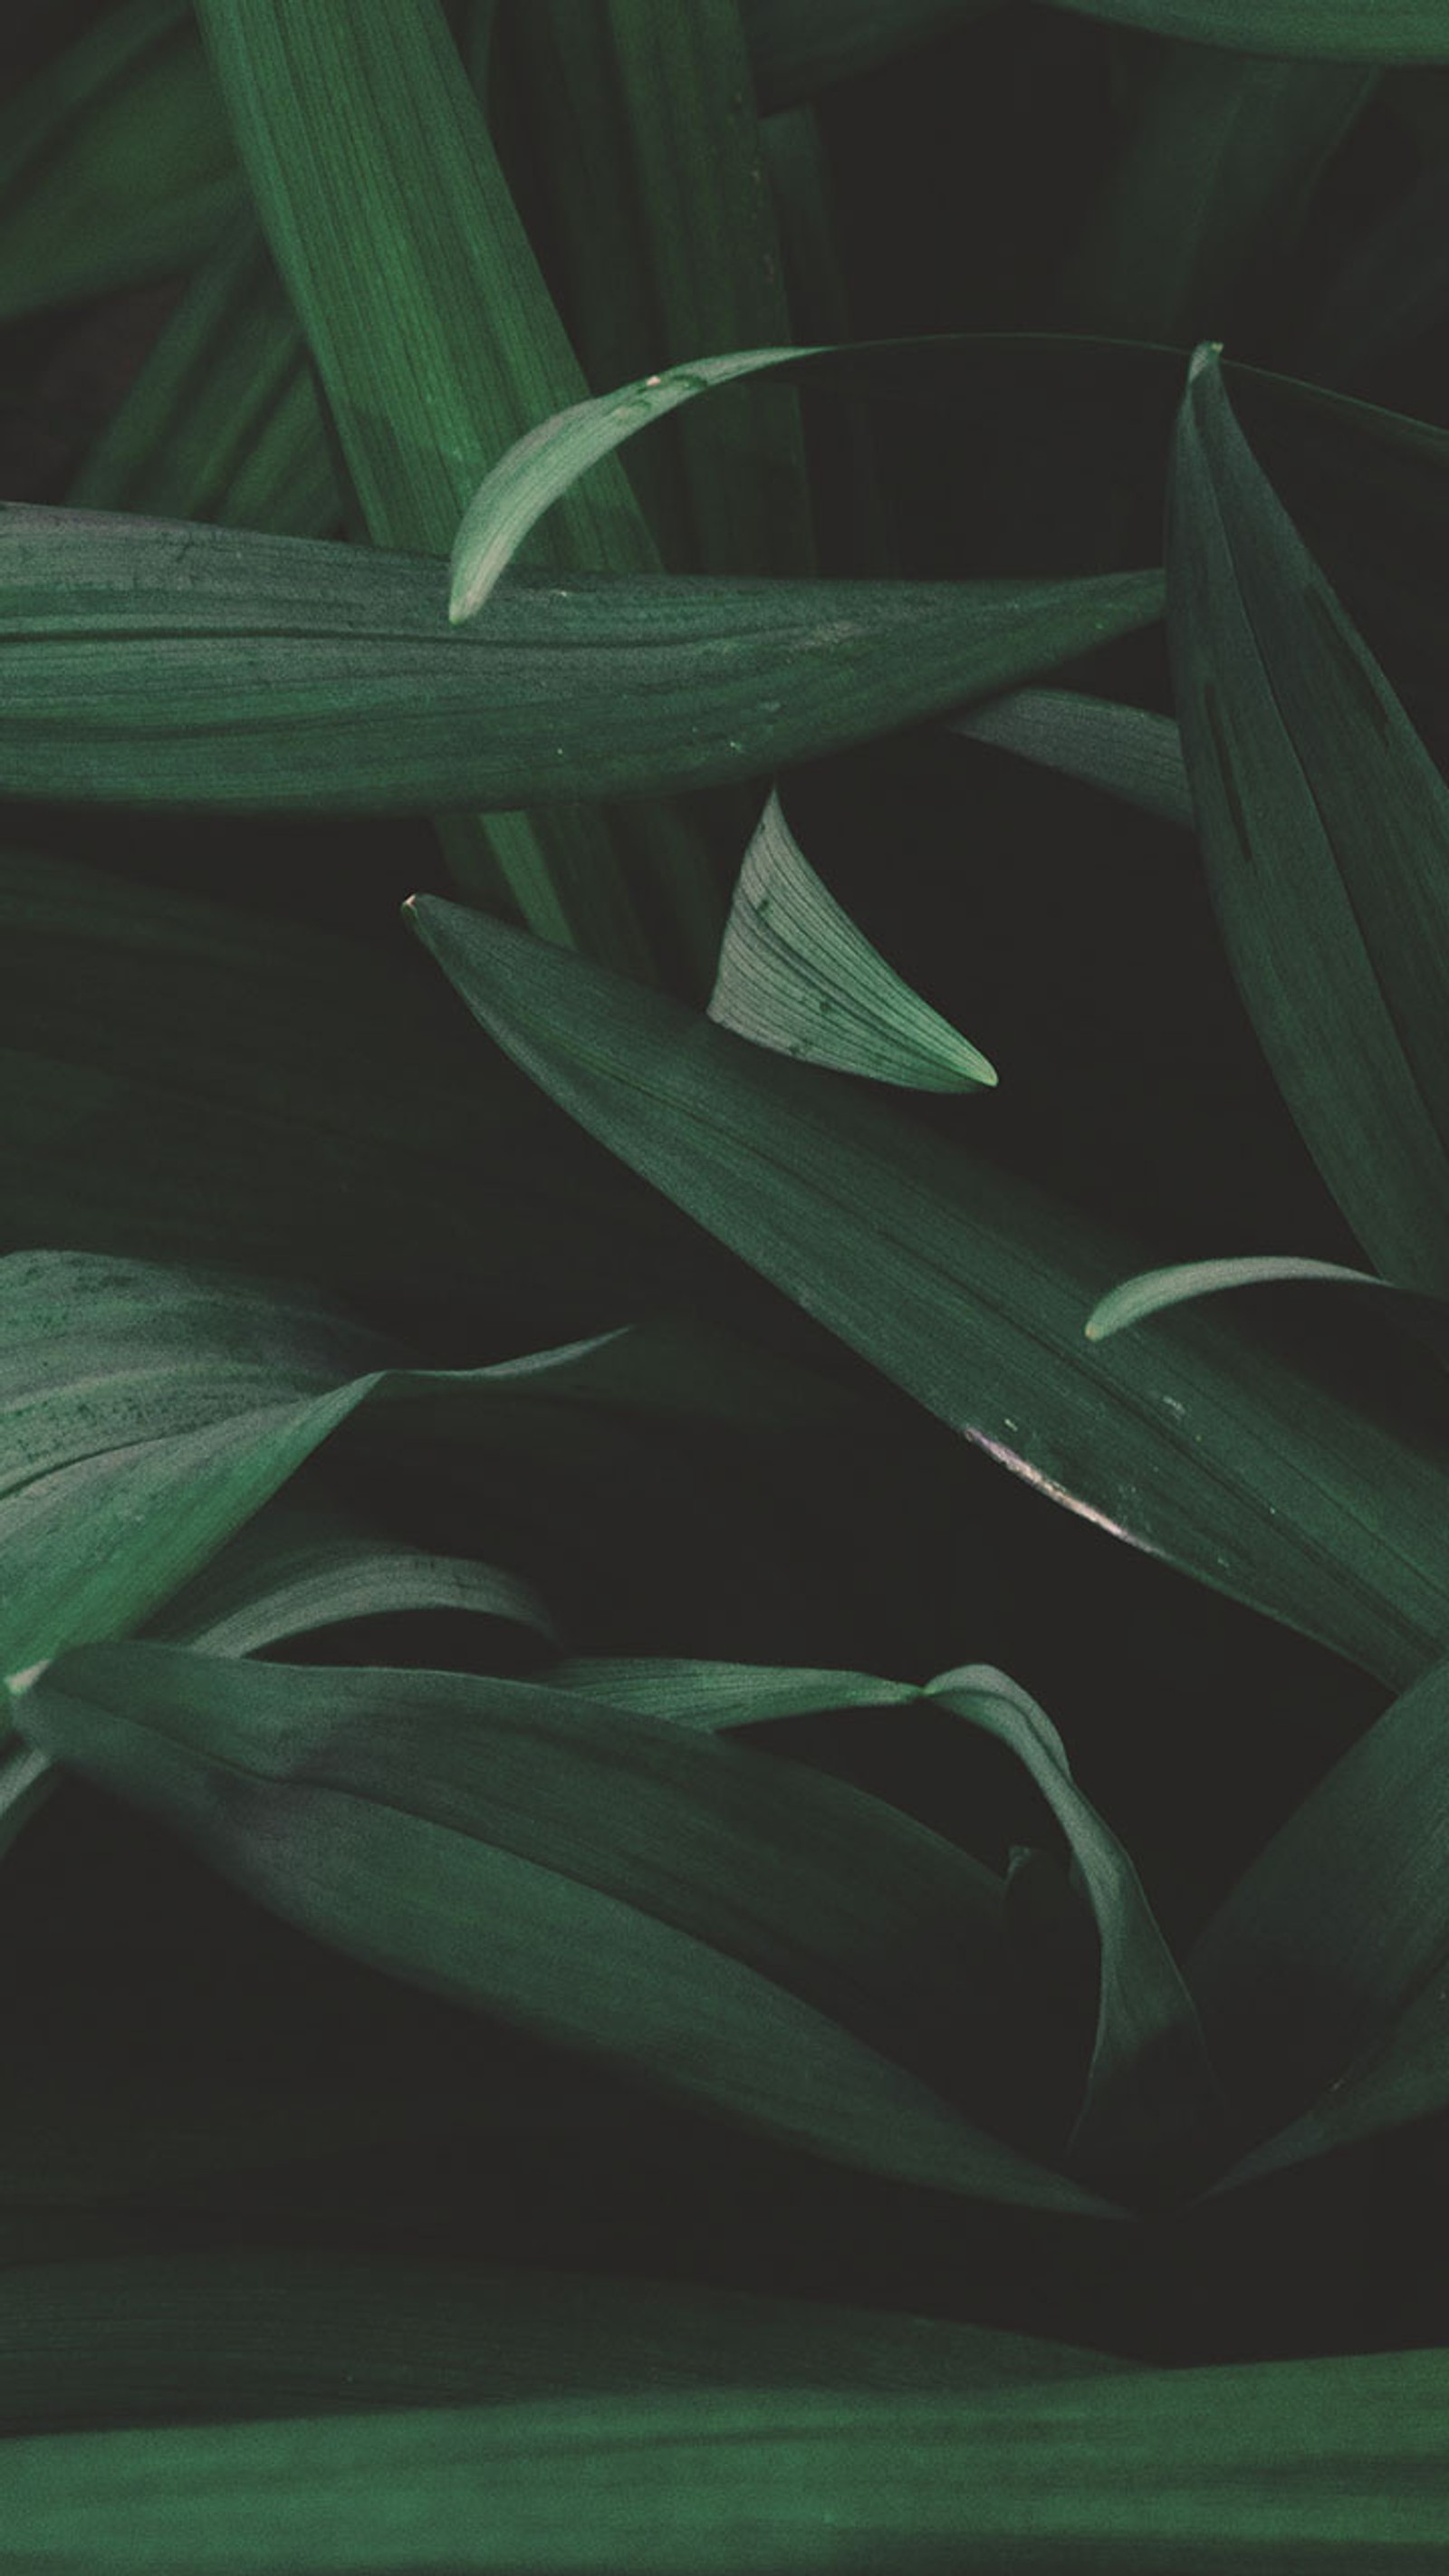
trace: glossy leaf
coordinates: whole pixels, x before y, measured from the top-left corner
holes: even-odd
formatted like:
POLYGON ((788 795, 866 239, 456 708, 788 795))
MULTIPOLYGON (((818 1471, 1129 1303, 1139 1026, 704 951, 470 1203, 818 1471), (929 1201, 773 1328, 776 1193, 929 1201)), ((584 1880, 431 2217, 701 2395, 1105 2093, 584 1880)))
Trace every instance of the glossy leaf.
POLYGON ((84 2563, 94 2576, 259 2576, 283 2563, 298 2576, 391 2570, 454 2576, 660 2576, 684 2566, 702 2576, 825 2576, 850 2558, 917 2576, 945 2569, 1049 2576, 1086 2558, 1140 2560, 1165 2576, 1272 2576, 1296 2557, 1431 2576, 1449 2531, 1441 2485, 1444 2353, 1426 2350, 1141 2374, 966 2395, 713 2391, 367 2415, 266 2425, 48 2436, 9 2444, 0 2480, 16 2562, 84 2563))
POLYGON ((1281 1089, 1325 1178, 1376 1266, 1404 1286, 1435 1290, 1449 1284, 1449 850, 1449 791, 1238 432, 1213 353, 1195 359, 1176 444, 1170 536, 1171 626, 1184 745, 1217 905, 1234 971, 1281 1089))
POLYGON ((875 1080, 928 1091, 957 1092, 992 1086, 998 1078, 990 1063, 907 985, 875 950, 811 868, 786 821, 777 795, 772 795, 745 853, 726 929, 708 1015, 718 1024, 771 1051, 875 1080))
POLYGON ((1007 751, 1104 790, 1161 819, 1190 830, 1194 824, 1192 801, 1176 720, 1138 708, 1062 690, 1025 689, 989 700, 950 721, 951 732, 1007 751))
POLYGON ((1124 1247, 1061 1207, 810 1068, 782 1064, 672 1005, 429 897, 410 907, 417 930, 492 1037, 586 1127, 920 1402, 1043 1492, 1396 1679, 1412 1677, 1449 1633, 1449 1566, 1438 1531, 1442 1468, 1430 1449, 1388 1433, 1311 1376, 1196 1318, 1093 1351, 1081 1325, 1105 1287, 1134 1266, 1124 1247))
POLYGON ((0 663, 7 685, 0 725, 0 789, 7 794, 267 811, 397 812, 639 794, 741 778, 882 733, 1156 620, 1162 597, 1156 573, 1006 584, 645 581, 521 575, 496 596, 486 620, 449 632, 439 567, 416 559, 292 538, 15 507, 0 517, 0 663))
POLYGON ((468 1675, 295 1669, 137 1645, 83 1650, 46 1666, 16 1702, 25 1739, 178 1826, 218 1867, 283 1916, 370 1963, 638 2072, 841 2162, 963 2193, 1064 2209, 1102 2209, 1086 2192, 977 2127, 910 2068, 958 2057, 968 2087, 991 2031, 995 1882, 961 1851, 842 1783, 566 1693, 468 1675))

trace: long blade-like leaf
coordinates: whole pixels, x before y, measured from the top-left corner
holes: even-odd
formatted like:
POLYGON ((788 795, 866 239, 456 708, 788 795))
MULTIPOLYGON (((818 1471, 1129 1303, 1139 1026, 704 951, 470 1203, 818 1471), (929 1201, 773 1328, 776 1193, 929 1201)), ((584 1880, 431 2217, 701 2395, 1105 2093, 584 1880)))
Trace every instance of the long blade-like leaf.
POLYGON ((1064 2209, 1103 2208, 1074 2184, 976 2127, 929 2085, 947 2073, 992 2091, 992 2069, 972 2063, 992 2043, 995 1882, 962 1852, 841 1782, 646 1718, 531 1685, 449 1674, 302 1670, 136 1645, 83 1649, 46 1667, 16 1699, 25 1739, 176 1824, 221 1868, 269 1906, 343 1950, 559 2041, 605 2056, 836 2160, 959 2192, 1064 2209))
POLYGON ((690 787, 746 776, 880 734, 1155 621, 1163 593, 1154 572, 1055 583, 802 583, 518 577, 494 598, 488 617, 455 634, 446 625, 439 566, 410 558, 223 529, 17 508, 0 517, 0 791, 11 794, 291 812, 495 808, 690 787))
POLYGON ((1375 1264, 1407 1287, 1444 1289, 1449 1274, 1449 791, 1238 432, 1212 351, 1195 361, 1177 440, 1170 535, 1171 626, 1184 744, 1218 908, 1235 973, 1282 1091, 1321 1170, 1375 1264))
POLYGON ((416 928, 482 1024, 574 1117, 920 1401, 1041 1490, 1395 1679, 1411 1678, 1449 1635, 1449 1560, 1440 1534, 1443 1467, 1431 1449, 1387 1432, 1311 1377, 1196 1319, 1093 1350, 1081 1326, 1103 1289, 1134 1265, 1095 1228, 810 1068, 782 1064, 673 1006, 429 897, 410 907, 416 928))
POLYGON ((1195 818, 1176 720, 1146 710, 1068 691, 1028 689, 1005 694, 951 720, 950 731, 1010 752, 1107 791, 1164 820, 1191 830, 1195 818))
POLYGON ((1434 2576, 1449 2537, 1442 2473, 1445 2354, 1431 2350, 1109 2377, 965 2398, 735 2391, 372 2415, 265 2425, 48 2436, 9 2444, 0 2476, 13 2567, 85 2567, 94 2576, 344 2576, 486 2576, 808 2576, 871 2565, 909 2576, 1064 2576, 1067 2569, 1139 2563, 1159 2576, 1268 2576, 1316 2565, 1434 2576))

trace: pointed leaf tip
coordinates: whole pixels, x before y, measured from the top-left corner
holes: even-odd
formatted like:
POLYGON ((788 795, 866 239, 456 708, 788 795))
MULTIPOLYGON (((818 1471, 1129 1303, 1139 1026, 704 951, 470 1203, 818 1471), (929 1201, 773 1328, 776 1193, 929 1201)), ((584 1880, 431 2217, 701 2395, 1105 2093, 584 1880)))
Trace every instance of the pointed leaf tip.
POLYGON ((1233 1288, 1286 1282, 1327 1281, 1383 1288, 1385 1283, 1372 1274, 1342 1265, 1292 1256, 1240 1256, 1173 1265, 1134 1275, 1109 1291, 1093 1309, 1084 1326, 1086 1339, 1097 1343, 1167 1307, 1233 1288))
POLYGON ((999 1077, 990 1062, 913 990, 877 952, 811 868, 787 823, 777 794, 772 794, 745 854, 723 942, 709 1016, 758 1046, 833 1070, 914 1089, 959 1093, 996 1086, 999 1077))
POLYGON ((1222 356, 1224 343, 1215 341, 1204 341, 1196 347, 1190 359, 1188 371, 1188 383, 1192 384, 1205 374, 1217 371, 1222 356))

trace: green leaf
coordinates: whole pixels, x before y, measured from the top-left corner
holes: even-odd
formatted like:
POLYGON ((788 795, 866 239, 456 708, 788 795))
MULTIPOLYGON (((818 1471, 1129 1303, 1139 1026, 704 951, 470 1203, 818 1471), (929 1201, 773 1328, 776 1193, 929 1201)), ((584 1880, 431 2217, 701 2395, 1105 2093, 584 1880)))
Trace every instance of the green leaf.
POLYGON ((1108 1284, 1135 1266, 1118 1240, 828 1076, 766 1056, 679 1007, 429 897, 409 907, 418 932, 489 1033, 582 1124, 910 1394, 1039 1490, 1398 1681, 1413 1677, 1449 1636, 1449 1566, 1441 1531, 1442 1461, 1345 1402, 1342 1392, 1197 1317, 1093 1350, 1081 1323, 1108 1284))
POLYGON ((745 854, 724 938, 708 1015, 718 1024, 771 1051, 883 1082, 936 1092, 968 1091, 997 1083, 991 1064, 903 981, 870 944, 811 868, 787 824, 777 795, 772 794, 745 854))
POLYGON ((500 577, 534 527, 595 466, 638 432, 698 395, 814 352, 784 348, 744 351, 687 361, 608 394, 573 405, 527 432, 490 471, 470 501, 454 538, 450 560, 449 620, 456 625, 473 618, 492 595, 500 577))
POLYGON ((1176 721, 1143 709, 1060 690, 1025 689, 989 700, 950 721, 950 731, 1013 753, 1099 788, 1162 819, 1190 830, 1194 824, 1192 800, 1176 721))
POLYGON ((342 520, 342 503, 304 342, 252 214, 237 217, 201 264, 72 486, 69 499, 77 507, 176 519, 196 519, 299 535, 328 535, 342 520))
POLYGON ((1101 1341, 1153 1314, 1200 1297, 1233 1288, 1279 1282, 1324 1281, 1381 1287, 1385 1285, 1371 1274, 1337 1264, 1292 1256, 1244 1256, 1178 1264, 1147 1272, 1119 1284, 1095 1305, 1084 1327, 1088 1340, 1101 1341))
POLYGON ((1054 5, 1093 18, 1191 42, 1273 57, 1380 64, 1449 63, 1449 22, 1443 0, 1054 0, 1054 5))
MULTIPOLYGON (((582 11, 566 0, 530 0, 510 18, 507 53, 518 91, 509 108, 522 129, 511 155, 531 237, 548 243, 564 316, 590 386, 597 388, 673 366, 695 350, 735 350, 790 341, 792 328, 738 1, 607 0, 582 11)), ((815 569, 799 414, 790 398, 742 385, 727 400, 693 412, 648 451, 633 481, 670 569, 795 574, 815 569)))
POLYGON ((87 30, 10 99, 0 120, 0 318, 8 319, 190 269, 243 201, 224 117, 184 0, 125 0, 101 13, 87 30))
POLYGON ((1245 278, 1255 298, 1283 266, 1305 198, 1373 95, 1375 74, 1342 64, 1266 61, 1199 43, 1170 47, 1149 79, 1138 115, 1111 169, 1070 267, 1071 309, 1078 326, 1114 337, 1172 343, 1226 334, 1245 278))
POLYGON ((1112 2188, 1168 2194, 1183 2169, 1202 2171, 1211 2163, 1221 2123, 1221 2102, 1191 1998, 1158 1927, 1130 1857, 1076 1785, 1062 1740, 1043 1710, 1016 1682, 988 1665, 971 1665, 940 1676, 927 1685, 926 1696, 1008 1746, 1027 1769, 1067 1837, 1098 1926, 1101 1959, 1097 2019, 1086 2094, 1068 2149, 1073 2168, 1112 2188))
POLYGON ((682 1727, 708 1733, 737 1726, 849 1707, 877 1707, 908 1704, 922 1697, 919 1687, 854 1672, 833 1669, 771 1668, 748 1664, 673 1658, 575 1657, 550 1667, 545 1677, 550 1688, 577 1692, 596 1702, 663 1719, 682 1727))
POLYGON ((5 2276, 8 2336, 0 2357, 0 2433, 11 2439, 22 2433, 355 2412, 500 2403, 574 2393, 722 2386, 837 2388, 867 2402, 893 2390, 986 2392, 1017 2379, 1043 2381, 1112 2372, 1123 2366, 1088 2350, 936 2319, 649 2281, 471 2264, 250 2247, 243 2253, 159 2254, 11 2267, 5 2276))
POLYGON ((1247 2155, 1227 2179, 1231 2186, 1449 2104, 1449 1900, 1442 1860, 1449 1819, 1449 1670, 1440 1664, 1402 1696, 1330 1770, 1274 1837, 1200 1937, 1189 1966, 1193 1991, 1255 2132, 1286 2119, 1306 2097, 1321 2096, 1309 2111, 1247 2155))
POLYGON ((7 681, 0 723, 0 793, 255 811, 408 811, 642 794, 742 778, 881 734, 1154 621, 1161 609, 1161 579, 1151 572, 1058 583, 755 582, 519 576, 494 598, 488 617, 457 633, 446 626, 441 566, 346 545, 18 507, 0 516, 0 655, 7 681))
POLYGON ((929 41, 1000 5, 1000 0, 740 0, 760 103, 770 109, 788 107, 833 83, 872 71, 900 52, 929 41))
POLYGON ((169 1600, 148 1631, 157 1640, 194 1645, 212 1654, 243 1655, 340 1624, 400 1610, 462 1611, 515 1623, 557 1643, 557 1632, 534 1586, 498 1567, 423 1550, 372 1531, 343 1512, 282 1500, 268 1504, 169 1600))
POLYGON ((17 1703, 26 1740, 177 1826, 212 1862, 278 1913, 352 1955, 707 2102, 831 2159, 973 2196, 1100 2213, 1105 2205, 974 2124, 930 2086, 944 2077, 993 2092, 993 1964, 999 1885, 963 1852, 844 1783, 649 1719, 533 1685, 458 1674, 332 1671, 220 1660, 158 1645, 82 1649, 45 1667, 17 1703))
MULTIPOLYGON (((504 182, 439 0, 419 0, 401 13, 384 0, 356 0, 345 12, 300 10, 287 0, 198 0, 201 23, 269 243, 312 351, 368 531, 377 544, 445 552, 469 493, 509 440, 587 390, 504 182)), ((466 890, 496 905, 506 891, 536 928, 643 971, 679 959, 706 973, 718 934, 718 905, 707 859, 692 825, 676 815, 640 820, 637 865, 626 865, 602 816, 558 814, 539 823, 512 813, 481 829, 453 826, 446 847, 466 890)), ((631 573, 653 569, 658 556, 618 467, 566 502, 547 559, 631 573)), ((608 791, 558 777, 550 801, 608 791)), ((490 806, 540 802, 526 783, 490 806)), ((475 801, 445 789, 430 801, 441 807, 475 801)))
POLYGON ((1068 2566, 1142 2564, 1161 2576, 1269 2576, 1298 2562, 1432 2575, 1448 2535, 1442 2484, 1444 2353, 1414 2351, 1111 2376, 969 2394, 701 2391, 210 2427, 44 2436, 7 2445, 0 2482, 15 2565, 82 2567, 100 2576, 346 2576, 363 2569, 449 2576, 667 2576, 827 2576, 852 2562, 918 2576, 948 2568, 1049 2576, 1068 2566))
POLYGON ((1195 361, 1177 436, 1170 531, 1171 629, 1184 743, 1212 884, 1234 973, 1285 1098, 1323 1174, 1375 1265, 1405 1286, 1442 1291, 1449 1272, 1449 791, 1238 432, 1212 352, 1195 361))

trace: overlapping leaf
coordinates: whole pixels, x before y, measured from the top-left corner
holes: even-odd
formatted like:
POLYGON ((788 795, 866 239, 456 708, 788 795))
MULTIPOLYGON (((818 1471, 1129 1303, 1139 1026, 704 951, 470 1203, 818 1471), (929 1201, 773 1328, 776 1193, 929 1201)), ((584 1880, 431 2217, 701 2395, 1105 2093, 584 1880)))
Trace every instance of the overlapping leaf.
POLYGON ((1155 573, 1011 584, 662 581, 520 575, 495 597, 486 620, 449 632, 439 567, 410 558, 229 530, 17 508, 0 517, 0 789, 9 794, 277 811, 409 811, 473 805, 494 808, 694 786, 742 777, 872 736, 1008 683, 1157 618, 1162 593, 1155 573))
POLYGON ((1170 538, 1171 625, 1184 746, 1220 917, 1235 973, 1282 1091, 1324 1176, 1375 1264, 1406 1287, 1441 1290, 1449 1273, 1449 791, 1250 453, 1235 423, 1212 352, 1195 360, 1177 439, 1170 538))
POLYGON ((287 1668, 141 1645, 82 1649, 47 1666, 16 1699, 25 1739, 176 1825, 216 1864, 277 1911, 347 1952, 557 2040, 609 2058, 835 2160, 966 2194, 1063 2209, 1102 2209, 1089 2193, 977 2127, 930 2082, 993 2091, 995 1882, 975 1862, 900 1814, 829 1778, 546 1687, 460 1675, 287 1668))
POLYGON ((992 699, 951 720, 951 731, 1018 755, 1109 792, 1162 819, 1191 830, 1195 818, 1176 720, 1143 709, 1062 690, 1026 689, 992 699))
POLYGON ((592 1132, 926 1406, 1041 1490, 1396 1679, 1412 1678, 1449 1634, 1449 1562, 1439 1535, 1442 1464, 1431 1446, 1390 1434, 1323 1384, 1197 1319, 1092 1350, 1081 1327, 1101 1292, 1136 1264, 1097 1229, 808 1067, 781 1064, 673 1005, 430 898, 411 907, 417 930, 490 1034, 592 1132))
POLYGON ((1431 64, 1449 61, 1449 31, 1442 0, 1054 0, 1054 5, 1114 24, 1134 27, 1159 35, 1274 57, 1389 64, 1431 64))
POLYGON ((1443 2352, 1422 2351, 1106 2377, 981 2395, 711 2391, 365 2415, 262 2425, 47 2436, 10 2443, 0 2473, 9 2547, 16 2565, 84 2564, 93 2576, 263 2576, 282 2562, 293 2571, 437 2571, 437 2576, 654 2576, 686 2566, 701 2576, 824 2576, 852 2560, 920 2576, 945 2569, 1051 2576, 1072 2565, 1137 2558, 1165 2576, 1268 2576, 1297 2560, 1431 2575, 1449 2534, 1442 2484, 1443 2352))

